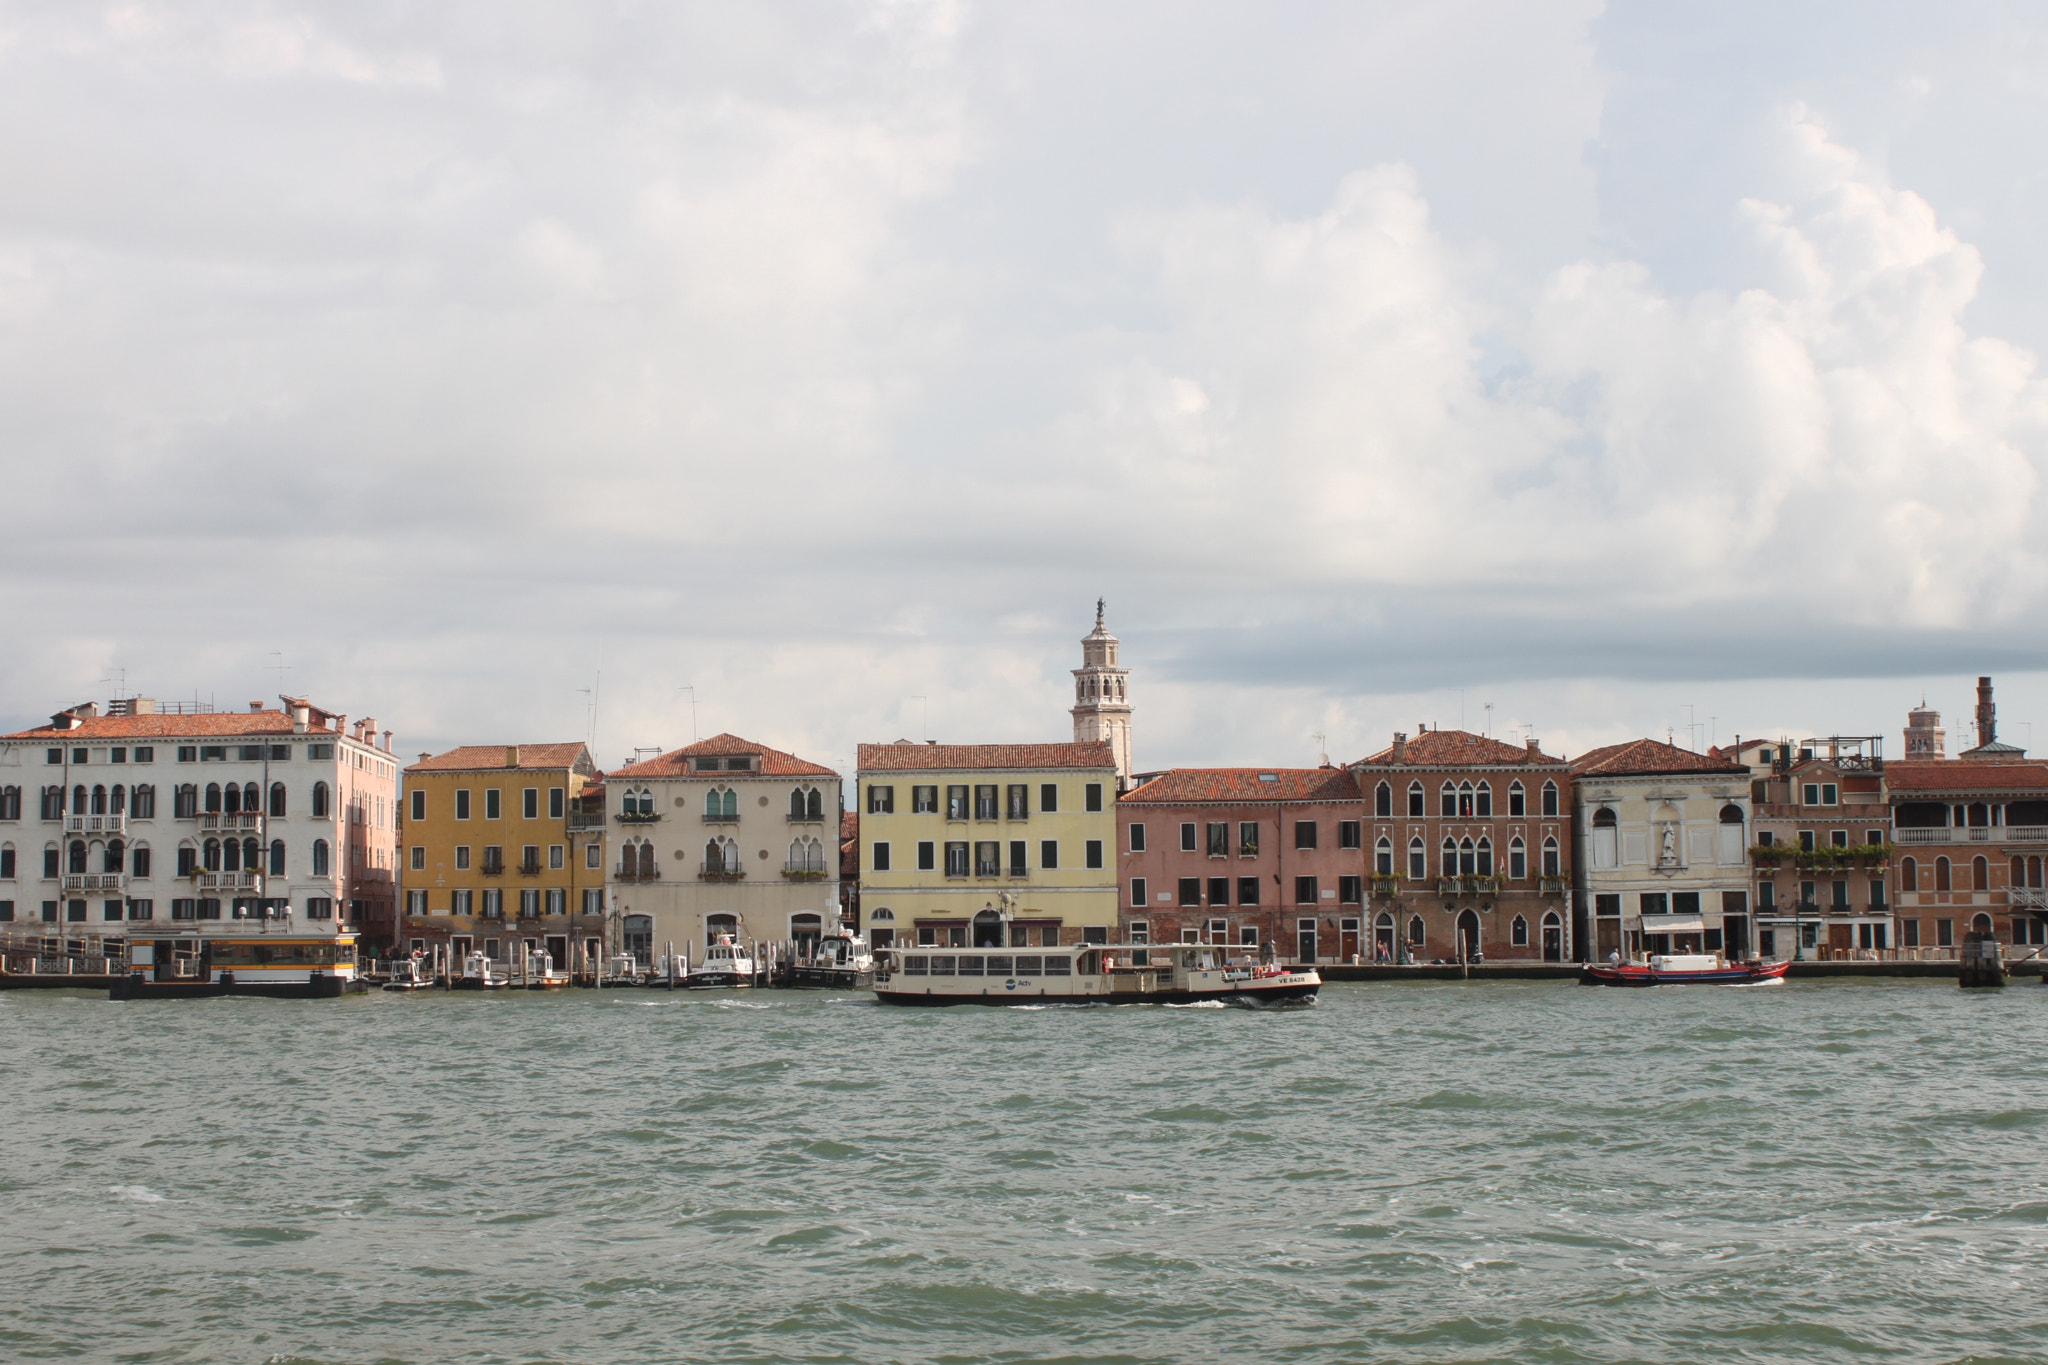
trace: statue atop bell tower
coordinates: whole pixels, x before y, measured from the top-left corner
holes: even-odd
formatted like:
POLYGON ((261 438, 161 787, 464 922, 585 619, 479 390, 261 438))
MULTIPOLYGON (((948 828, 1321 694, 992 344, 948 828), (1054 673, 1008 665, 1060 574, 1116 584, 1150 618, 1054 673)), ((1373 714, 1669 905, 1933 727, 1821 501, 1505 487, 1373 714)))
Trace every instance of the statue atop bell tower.
POLYGON ((1076 704, 1072 710, 1075 742, 1109 741, 1116 761, 1120 788, 1127 788, 1132 775, 1131 738, 1131 708, 1127 692, 1128 672, 1118 664, 1118 638, 1108 632, 1104 621, 1105 601, 1099 598, 1094 630, 1082 640, 1084 666, 1072 671, 1076 680, 1076 704))

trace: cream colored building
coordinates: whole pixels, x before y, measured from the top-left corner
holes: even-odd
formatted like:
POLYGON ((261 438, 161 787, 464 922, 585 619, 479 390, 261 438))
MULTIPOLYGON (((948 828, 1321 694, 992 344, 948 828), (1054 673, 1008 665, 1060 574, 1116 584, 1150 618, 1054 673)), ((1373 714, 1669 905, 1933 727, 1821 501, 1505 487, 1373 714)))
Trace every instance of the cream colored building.
POLYGON ((723 734, 606 774, 608 877, 616 946, 645 957, 666 953, 671 945, 695 962, 721 932, 743 942, 809 941, 839 927, 839 837, 842 797, 840 776, 831 769, 733 735, 723 734))

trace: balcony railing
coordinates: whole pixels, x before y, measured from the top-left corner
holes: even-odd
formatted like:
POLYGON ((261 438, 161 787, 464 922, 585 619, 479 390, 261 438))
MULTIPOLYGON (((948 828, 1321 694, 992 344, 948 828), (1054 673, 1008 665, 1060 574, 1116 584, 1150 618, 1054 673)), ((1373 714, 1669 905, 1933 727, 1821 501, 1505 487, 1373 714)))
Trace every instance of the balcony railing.
POLYGON ((485 859, 481 864, 478 870, 483 876, 502 876, 505 870, 505 864, 500 860, 485 859))
POLYGON ((251 833, 260 835, 264 830, 264 815, 254 812, 227 813, 221 812, 205 812, 198 817, 200 831, 204 833, 251 833))
POLYGON ((657 822, 663 817, 656 811, 620 811, 616 818, 619 823, 626 824, 649 824, 657 822))
POLYGON ((68 891, 124 891, 126 883, 125 874, 116 873, 88 874, 73 873, 63 876, 63 890, 68 891))
POLYGON ((737 813, 716 813, 706 811, 701 818, 704 824, 737 824, 740 818, 737 813))
POLYGON ((86 834, 125 835, 127 831, 127 817, 125 813, 93 815, 70 815, 64 819, 65 834, 86 834))
POLYGON ((1559 876, 1542 876, 1539 880, 1539 895, 1561 895, 1570 888, 1569 879, 1559 876))
POLYGON ((643 883, 659 881, 660 876, 658 865, 645 871, 637 868, 618 868, 612 874, 612 880, 616 882, 631 883, 643 883))
POLYGON ((709 863, 699 863, 697 875, 700 880, 722 882, 742 880, 747 875, 743 867, 723 862, 709 863))
POLYGON ((2013 887, 2008 889, 2008 904, 2014 908, 2048 909, 2048 889, 2040 888, 2013 887))
POLYGON ((822 863, 802 862, 785 862, 782 874, 787 879, 801 881, 824 880, 828 874, 826 867, 822 863))
POLYGON ((1971 827, 1903 828, 1894 831, 1894 842, 1906 845, 1925 845, 1979 843, 2033 844, 2048 843, 2048 826, 1979 826, 1971 827))
POLYGON ((606 827, 606 816, 600 812, 571 812, 567 817, 567 829, 572 832, 585 832, 601 830, 606 827))
POLYGON ((523 862, 518 867, 519 874, 523 876, 538 876, 543 870, 541 864, 537 861, 523 862))
POLYGON ((823 823, 827 819, 822 813, 817 815, 792 813, 786 815, 786 823, 793 824, 812 824, 823 823))
POLYGON ((201 891, 261 891, 263 884, 262 874, 249 871, 202 871, 199 879, 201 891))

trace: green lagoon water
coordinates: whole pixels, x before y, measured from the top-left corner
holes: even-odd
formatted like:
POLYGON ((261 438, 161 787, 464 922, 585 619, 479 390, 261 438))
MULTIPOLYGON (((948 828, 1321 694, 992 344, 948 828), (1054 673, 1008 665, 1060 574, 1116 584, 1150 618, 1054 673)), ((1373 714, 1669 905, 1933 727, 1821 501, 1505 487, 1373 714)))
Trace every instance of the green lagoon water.
POLYGON ((1311 1008, 889 1009, 849 994, 582 992, 567 995, 115 1004, 81 993, 1 993, 0 1358, 158 1361, 1015 1361, 1980 1361, 2048 1359, 2048 988, 1966 993, 1938 983, 1795 984, 1602 992, 1559 983, 1335 985, 1311 1008))

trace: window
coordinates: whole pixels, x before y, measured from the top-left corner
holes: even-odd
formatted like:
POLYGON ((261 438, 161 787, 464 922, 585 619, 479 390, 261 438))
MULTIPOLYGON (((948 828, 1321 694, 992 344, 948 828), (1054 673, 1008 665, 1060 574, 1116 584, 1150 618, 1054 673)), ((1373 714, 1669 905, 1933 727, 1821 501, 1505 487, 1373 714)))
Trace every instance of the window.
POLYGON ((1205 829, 1207 856, 1214 857, 1227 857, 1229 853, 1229 826, 1227 822, 1208 822, 1205 829))
POLYGON ((585 867, 589 869, 597 869, 601 867, 602 844, 594 840, 586 845, 585 867))
POLYGON ((871 859, 871 869, 878 872, 891 870, 891 850, 890 843, 886 841, 879 841, 872 844, 871 859))
POLYGON ((1393 876, 1393 849, 1390 839, 1381 836, 1375 847, 1375 873, 1380 876, 1393 876))
POLYGON ((539 846, 522 846, 522 854, 520 866, 520 871, 525 874, 536 874, 541 870, 539 846))
POLYGON ((1129 847, 1131 852, 1144 852, 1146 848, 1146 826, 1142 823, 1134 823, 1129 826, 1129 847))
POLYGON ((1521 782, 1517 779, 1511 783, 1508 795, 1508 814, 1510 818, 1523 818, 1526 813, 1525 791, 1521 782))
POLYGON ((1425 847, 1421 838, 1418 836, 1411 839, 1408 862, 1408 875, 1411 880, 1424 880, 1427 876, 1425 847))
POLYGON ((1339 821, 1339 847, 1343 849, 1362 849, 1362 821, 1339 821))
POLYGON ((1180 826, 1180 847, 1182 851, 1192 852, 1197 851, 1197 825, 1193 822, 1183 822, 1180 826))
POLYGON ((975 876, 980 877, 996 877, 1001 875, 1001 846, 997 841, 976 841, 975 846, 975 876))
POLYGON ((947 790, 947 803, 946 818, 950 821, 964 821, 968 819, 968 788, 964 785, 950 785, 947 790))
POLYGON ((1660 915, 1668 913, 1668 898, 1666 893, 1644 892, 1639 895, 1640 913, 1644 915, 1660 915))
POLYGON ((1237 902, 1240 907, 1253 907, 1259 905, 1260 885, 1260 878, 1254 877, 1238 877, 1237 882, 1237 902))
POLYGON ((1939 892, 1946 892, 1951 890, 1951 866, 1950 861, 1945 855, 1935 859, 1934 872, 1934 891, 1939 892))
POLYGON ((1296 901, 1298 905, 1311 905, 1317 903, 1319 894, 1318 889, 1318 878, 1314 876, 1296 876, 1295 881, 1296 901))
POLYGON ((975 819, 980 820, 994 820, 998 818, 998 787, 993 784, 977 784, 975 788, 975 819))
POLYGON ((937 813, 937 789, 935 785, 918 785, 913 787, 913 813, 937 813))
POLYGON ((1880 878, 1872 878, 1869 883, 1870 894, 1869 899, 1869 905, 1873 910, 1885 908, 1886 904, 1885 882, 1880 878))
POLYGON ((1041 783, 1040 809, 1041 813, 1056 813, 1058 809, 1058 786, 1054 783, 1041 783))
POLYGON ((867 812, 871 814, 893 814, 893 786, 885 785, 871 785, 868 794, 867 812))
POLYGON ((1130 902, 1133 906, 1142 907, 1147 906, 1148 888, 1147 878, 1137 877, 1130 880, 1130 902))
POLYGON ((1408 792, 1408 815, 1412 818, 1419 818, 1425 815, 1425 795, 1423 787, 1419 780, 1411 782, 1408 792))
POLYGON ((1355 875, 1344 875, 1339 877, 1339 902, 1346 904, 1362 904, 1363 877, 1355 875))
POLYGON ((531 820, 539 818, 539 790, 534 788, 525 788, 522 793, 522 819, 531 820))
POLYGON ((1096 782, 1086 784, 1084 788, 1084 811, 1091 812, 1100 812, 1103 808, 1103 784, 1096 782))
POLYGON ((426 850, 423 846, 415 845, 410 847, 410 870, 419 871, 425 870, 426 860, 426 850))
MULTIPOLYGON (((1474 812, 1478 818, 1492 818, 1492 791, 1489 783, 1480 782, 1474 790, 1474 812)), ((1462 803, 1462 787, 1461 789, 1461 805, 1462 803)))
POLYGON ((14 879, 16 875, 16 852, 11 846, 0 850, 0 879, 14 879))
POLYGON ((1013 820, 1027 819, 1029 815, 1028 784, 1009 784, 1006 790, 1006 818, 1013 820))
POLYGON ((1810 830, 1800 830, 1798 834, 1800 849, 1805 852, 1812 852, 1815 848, 1815 833, 1810 830))
POLYGON ((968 844, 964 841, 948 841, 945 847, 945 875, 949 877, 966 877, 968 873, 968 844))
POLYGON ((1196 877, 1180 877, 1178 881, 1178 905, 1183 906, 1197 906, 1201 904, 1201 886, 1200 879, 1196 877))
POLYGON ((1140 945, 1149 943, 1149 921, 1143 920, 1131 920, 1128 927, 1128 942, 1140 945))
POLYGON ((1459 815, 1457 787, 1447 780, 1440 789, 1440 815, 1445 818, 1455 818, 1459 815))
POLYGON ((1311 821, 1295 821, 1295 848, 1300 849, 1315 849, 1318 845, 1317 822, 1311 821))
POLYGON ((62 748, 48 748, 46 752, 46 765, 61 766, 64 761, 62 748))
POLYGON ((1481 837, 1476 845, 1474 870, 1478 876, 1489 877, 1493 875, 1494 870, 1492 846, 1488 837, 1481 837))
POLYGON ((1837 829, 1830 832, 1830 845, 1835 848, 1848 848, 1848 830, 1837 829))
POLYGON ((1009 868, 1008 875, 1012 877, 1023 877, 1027 875, 1027 840, 1011 840, 1009 844, 1009 868))
POLYGON ((1207 896, 1209 904, 1216 906, 1228 906, 1230 902, 1231 881, 1229 877, 1212 877, 1207 879, 1207 896))
POLYGON ((1988 860, 1982 855, 1973 858, 1972 869, 1972 889, 1978 891, 1985 891, 1989 889, 1988 868, 1988 860))
MULTIPOLYGON (((454 804, 455 820, 464 821, 471 819, 471 791, 467 789, 457 789, 454 794, 455 799, 454 804)), ((316 786, 316 794, 320 791, 324 785, 316 786)))
POLYGON ((1377 818, 1391 818, 1392 804, 1392 793, 1388 782, 1382 781, 1375 787, 1375 814, 1377 818))
POLYGON ((549 845, 549 869, 554 870, 563 870, 565 866, 565 848, 560 845, 549 845))
POLYGON ((1546 780, 1541 792, 1541 813, 1543 817, 1552 818, 1558 816, 1558 788, 1554 782, 1546 780))
POLYGON ((1057 870, 1059 866, 1059 846, 1057 840, 1049 839, 1041 841, 1040 865, 1043 870, 1057 870))
POLYGON ((471 851, 470 846, 455 846, 454 852, 455 866, 456 870, 469 870, 471 863, 471 851))
POLYGON ((1528 929, 1526 921, 1521 915, 1516 915, 1510 926, 1510 941, 1513 946, 1528 946, 1528 929))
POLYGON ((1086 840, 1084 846, 1084 867, 1088 869, 1101 869, 1104 865, 1104 841, 1097 839, 1086 840))
POLYGON ((1259 850, 1259 823, 1248 821, 1239 823, 1239 857, 1257 857, 1259 850))
POLYGON ((1557 877, 1561 875, 1560 866, 1560 849, 1556 837, 1546 836, 1542 850, 1542 875, 1548 877, 1557 877))
POLYGON ((927 840, 917 842, 917 870, 924 871, 936 870, 936 844, 932 841, 927 840))
POLYGON ((426 792, 422 789, 412 791, 409 795, 410 801, 410 809, 409 818, 415 822, 423 822, 426 817, 426 792))
MULTIPOLYGON (((181 878, 193 876, 198 871, 197 849, 189 845, 184 845, 177 850, 176 867, 176 875, 181 878)), ((55 876, 54 863, 47 868, 46 875, 55 876)))
MULTIPOLYGON (((329 876, 329 846, 326 840, 315 840, 312 846, 312 875, 317 876, 329 876)), ((181 850, 181 857, 187 850, 181 850)))
POLYGON ((484 818, 488 820, 497 820, 502 818, 502 794, 501 789, 485 789, 484 812, 484 818))
POLYGON ((1521 837, 1517 835, 1512 837, 1509 845, 1508 876, 1511 880, 1524 880, 1527 874, 1525 845, 1521 837))

